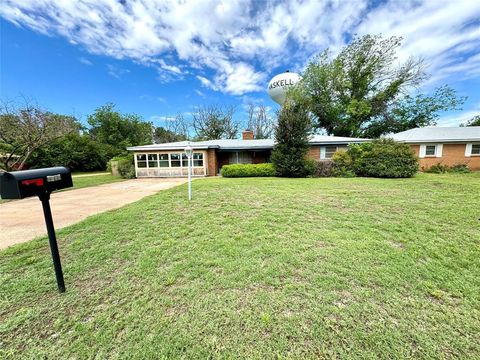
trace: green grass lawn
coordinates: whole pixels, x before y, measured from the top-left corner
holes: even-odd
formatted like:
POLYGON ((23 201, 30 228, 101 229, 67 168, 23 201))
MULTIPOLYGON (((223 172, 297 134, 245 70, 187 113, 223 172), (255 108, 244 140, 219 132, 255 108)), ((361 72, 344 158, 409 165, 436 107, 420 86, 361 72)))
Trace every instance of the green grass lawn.
POLYGON ((109 183, 121 181, 125 180, 118 176, 114 176, 110 174, 106 175, 99 175, 85 176, 77 177, 73 176, 73 183, 74 187, 71 189, 76 189, 86 187, 99 185, 109 183))
POLYGON ((480 358, 480 173, 462 175, 421 174, 412 179, 388 180, 363 178, 285 179, 268 178, 236 179, 211 178, 194 181, 194 200, 186 201, 186 185, 167 190, 117 210, 95 216, 58 232, 67 290, 65 294, 57 293, 47 238, 41 238, 0 252, 0 358, 73 358, 77 359, 94 358, 154 359, 163 358, 366 358, 480 358))

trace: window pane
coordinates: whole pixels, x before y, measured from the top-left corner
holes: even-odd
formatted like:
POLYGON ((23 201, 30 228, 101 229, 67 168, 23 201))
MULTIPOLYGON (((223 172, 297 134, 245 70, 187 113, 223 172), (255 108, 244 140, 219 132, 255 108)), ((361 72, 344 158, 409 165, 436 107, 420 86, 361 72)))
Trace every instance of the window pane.
POLYGON ((184 167, 188 167, 188 158, 186 154, 182 154, 182 166, 184 167))
POLYGON ((326 146, 325 149, 325 157, 326 159, 330 159, 334 156, 333 155, 337 150, 337 146, 326 146))
POLYGON ((174 167, 180 167, 181 165, 180 158, 180 154, 176 153, 172 153, 171 155, 170 153, 171 162, 171 166, 174 167))
POLYGON ((147 155, 148 161, 148 167, 150 168, 154 168, 158 167, 158 165, 157 158, 158 158, 157 154, 149 154, 147 155))
POLYGON ((425 155, 431 156, 435 155, 436 145, 428 145, 427 144, 426 149, 425 155))
POLYGON ((472 149, 471 154, 476 155, 480 155, 480 144, 472 144, 472 149))
POLYGON ((194 153, 193 156, 193 166, 199 167, 203 167, 203 153, 194 153))
POLYGON ((160 161, 164 160, 168 161, 168 154, 159 154, 159 157, 160 161))
POLYGON ((137 167, 140 168, 145 168, 147 167, 147 163, 146 158, 147 160, 147 155, 145 154, 138 154, 136 155, 137 161, 137 167))
POLYGON ((159 164, 161 168, 162 167, 169 167, 169 163, 167 159, 166 161, 164 160, 160 160, 159 164))

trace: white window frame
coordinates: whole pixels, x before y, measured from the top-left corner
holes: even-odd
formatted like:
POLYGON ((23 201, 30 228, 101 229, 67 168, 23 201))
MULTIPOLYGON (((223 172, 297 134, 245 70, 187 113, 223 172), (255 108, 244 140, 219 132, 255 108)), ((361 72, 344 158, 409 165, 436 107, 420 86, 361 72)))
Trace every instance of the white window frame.
POLYGON ((326 157, 326 148, 329 147, 335 147, 336 149, 334 153, 338 151, 340 149, 346 149, 349 147, 346 145, 326 145, 320 147, 320 160, 330 160, 334 157, 333 156, 329 158, 326 157))
POLYGON ((136 153, 135 156, 135 167, 137 167, 140 169, 148 169, 148 157, 146 153, 136 153), (145 160, 141 160, 142 163, 145 162, 146 167, 138 167, 138 159, 137 156, 139 155, 143 155, 145 156, 145 160))
POLYGON ((159 158, 158 153, 148 153, 147 156, 147 167, 148 169, 153 168, 151 169, 155 168, 159 168, 159 158), (149 160, 149 155, 156 155, 156 160, 149 160), (150 167, 150 162, 156 162, 157 164, 158 165, 154 167, 150 167))
POLYGON ((157 153, 158 163, 158 168, 161 169, 167 169, 171 167, 170 164, 170 157, 168 153, 163 152, 161 153, 157 153), (160 166, 160 162, 165 162, 165 161, 169 164, 168 165, 167 167, 162 167, 160 166), (160 155, 167 155, 167 159, 166 160, 160 160, 160 155))
POLYGON ((435 157, 438 158, 442 157, 443 151, 443 144, 439 144, 430 143, 426 144, 422 144, 420 145, 419 154, 419 158, 431 158, 435 157), (426 150, 427 146, 435 146, 435 151, 434 155, 426 155, 426 150))
POLYGON ((480 154, 473 154, 472 152, 474 144, 476 146, 480 146, 480 143, 468 143, 466 144, 465 157, 475 157, 480 156, 480 154))
POLYGON ((170 168, 182 168, 182 152, 174 152, 169 154, 169 162, 170 168), (174 160, 176 161, 180 161, 180 166, 172 167, 172 160, 171 156, 175 154, 175 155, 179 155, 179 160, 174 160))

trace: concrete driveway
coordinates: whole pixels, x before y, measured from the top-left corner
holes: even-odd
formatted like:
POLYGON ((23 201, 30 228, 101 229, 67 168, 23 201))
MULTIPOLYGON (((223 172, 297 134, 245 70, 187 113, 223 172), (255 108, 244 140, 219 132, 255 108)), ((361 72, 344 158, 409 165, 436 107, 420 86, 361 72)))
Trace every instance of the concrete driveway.
MULTIPOLYGON (((170 178, 166 179, 137 179, 61 192, 53 193, 50 200, 55 227, 59 229, 80 221, 91 215, 114 209, 160 191, 185 183, 188 179, 182 178, 170 178)), ((11 245, 25 242, 39 236, 46 235, 46 231, 41 203, 37 197, 7 202, 0 205, 0 249, 11 245)))

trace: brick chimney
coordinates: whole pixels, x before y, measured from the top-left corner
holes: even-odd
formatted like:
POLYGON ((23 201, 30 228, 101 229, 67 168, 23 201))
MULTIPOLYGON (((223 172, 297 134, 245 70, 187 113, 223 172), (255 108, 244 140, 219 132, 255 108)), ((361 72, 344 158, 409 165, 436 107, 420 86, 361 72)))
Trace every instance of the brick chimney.
POLYGON ((247 129, 242 132, 242 140, 253 140, 254 138, 254 132, 251 130, 247 129))

